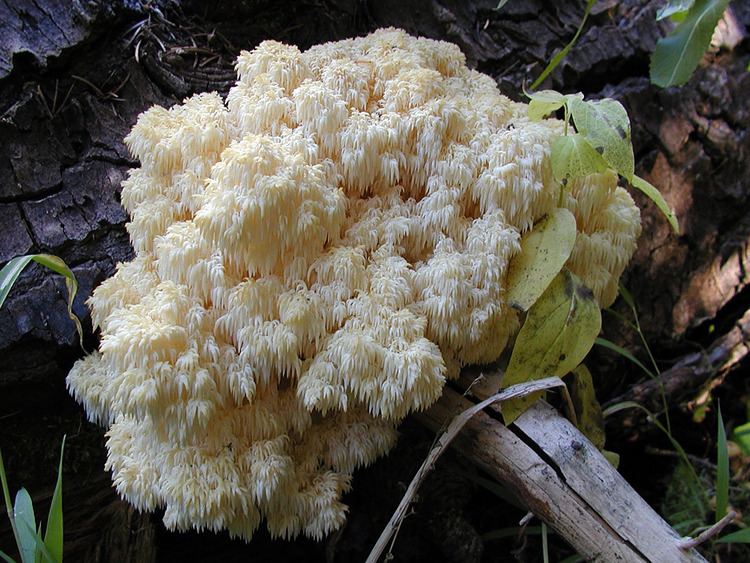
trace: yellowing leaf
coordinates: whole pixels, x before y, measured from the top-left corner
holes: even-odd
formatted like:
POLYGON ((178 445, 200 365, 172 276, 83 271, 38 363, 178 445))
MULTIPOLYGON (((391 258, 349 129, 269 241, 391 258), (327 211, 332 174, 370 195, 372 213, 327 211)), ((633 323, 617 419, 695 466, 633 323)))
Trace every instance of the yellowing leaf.
POLYGON ((603 448, 605 441, 604 420, 601 407, 596 398, 591 374, 584 364, 579 364, 567 378, 567 384, 576 413, 579 430, 599 449, 603 448))
POLYGON ((524 311, 528 310, 541 295, 565 264, 569 257, 576 239, 576 222, 572 213, 563 207, 552 211, 521 239, 521 252, 514 257, 510 264, 508 272, 506 301, 513 307, 524 311))
POLYGON ((603 158, 586 139, 579 134, 561 136, 554 139, 551 145, 551 164, 554 177, 559 181, 569 178, 574 178, 605 171, 608 167, 603 158))
MULTIPOLYGON (((601 327, 601 313, 597 302, 592 293, 577 277, 567 270, 563 270, 556 277, 530 310, 516 340, 508 367, 503 379, 503 388, 519 383, 551 376, 561 377, 576 367, 590 350, 601 327)), ((510 424, 539 397, 539 393, 508 401, 503 406, 502 413, 506 424, 510 424)))
POLYGON ((584 101, 575 99, 570 101, 569 106, 572 117, 577 130, 603 158, 608 165, 629 181, 631 181, 634 173, 634 157, 631 138, 630 122, 626 111, 620 103, 611 99, 604 99, 597 101, 584 101))
POLYGON ((636 175, 634 175, 631 183, 633 187, 637 188, 652 200, 657 207, 665 216, 676 234, 680 235, 679 225, 676 216, 667 203, 657 188, 644 179, 636 175))
POLYGON ((528 116, 532 121, 536 121, 540 120, 551 113, 557 110, 563 106, 565 97, 559 92, 552 90, 543 90, 532 94, 526 93, 530 100, 528 107, 528 116))

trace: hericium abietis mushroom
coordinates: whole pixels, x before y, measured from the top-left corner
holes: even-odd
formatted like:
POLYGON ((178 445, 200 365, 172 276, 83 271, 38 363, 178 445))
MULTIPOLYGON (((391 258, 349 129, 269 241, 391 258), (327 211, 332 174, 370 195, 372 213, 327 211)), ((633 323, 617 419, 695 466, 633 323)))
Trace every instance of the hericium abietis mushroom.
MULTIPOLYGON (((141 163, 123 184, 122 202, 132 218, 127 227, 137 256, 95 291, 89 302, 102 339, 99 351, 78 362, 66 380, 91 419, 109 426, 107 464, 118 492, 139 510, 165 509, 164 520, 169 529, 223 529, 248 540, 263 521, 272 535, 321 537, 343 524, 347 507, 340 500, 354 469, 386 453, 396 440, 395 426, 409 413, 430 406, 463 364, 495 361, 519 326, 517 315, 503 299, 508 261, 518 252, 520 237, 558 204, 559 185, 549 170, 549 142, 563 128, 560 120, 529 121, 525 106, 500 95, 492 78, 467 68, 458 47, 386 28, 366 37, 315 46, 306 52, 269 40, 237 59, 238 81, 225 100, 215 93, 197 95, 172 108, 153 107, 141 115, 125 142, 141 163)), ((611 302, 640 230, 639 211, 611 173, 573 181, 562 202, 576 217, 578 236, 567 267, 584 281, 603 305, 611 302)))

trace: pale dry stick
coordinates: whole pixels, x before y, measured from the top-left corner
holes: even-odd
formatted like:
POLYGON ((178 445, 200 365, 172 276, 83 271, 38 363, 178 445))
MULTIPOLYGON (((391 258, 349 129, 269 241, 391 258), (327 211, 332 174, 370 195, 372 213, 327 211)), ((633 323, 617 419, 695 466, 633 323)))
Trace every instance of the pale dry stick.
POLYGON ((534 512, 528 512, 518 523, 519 527, 524 527, 532 520, 534 516, 534 512))
POLYGON ((716 536, 730 523, 736 518, 737 514, 733 511, 729 511, 723 518, 694 538, 687 537, 679 544, 680 548, 685 550, 689 550, 699 546, 710 539, 716 536))
POLYGON ((479 412, 491 404, 515 398, 526 396, 532 393, 558 387, 566 387, 559 377, 550 377, 535 381, 527 382, 512 386, 467 409, 455 417, 444 433, 439 438, 420 467, 391 518, 375 544, 367 559, 367 563, 377 563, 385 550, 389 542, 405 515, 415 495, 418 488, 445 449, 470 419, 479 412))
MULTIPOLYGON (((451 443, 463 456, 511 491, 516 498, 556 531, 580 554, 588 560, 603 563, 614 561, 627 562, 673 563, 706 562, 697 551, 680 549, 679 544, 682 539, 627 483, 595 447, 567 420, 539 400, 510 427, 505 426, 490 414, 494 406, 475 414, 451 443), (535 436, 534 426, 543 432, 535 436)), ((442 428, 445 420, 452 420, 456 413, 471 408, 473 403, 448 387, 436 404, 427 411, 416 416, 417 420, 433 431, 442 428)))

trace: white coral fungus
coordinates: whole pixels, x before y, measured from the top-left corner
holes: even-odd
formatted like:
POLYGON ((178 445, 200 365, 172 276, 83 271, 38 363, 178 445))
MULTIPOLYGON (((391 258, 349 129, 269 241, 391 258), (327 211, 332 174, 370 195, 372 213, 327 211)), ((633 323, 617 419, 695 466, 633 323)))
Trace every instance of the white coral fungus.
MULTIPOLYGON (((494 361, 518 327, 517 315, 503 300, 508 261, 518 252, 520 237, 557 204, 559 191, 549 165, 550 140, 562 132, 560 121, 529 122, 525 106, 500 95, 492 78, 468 69, 458 47, 387 28, 361 38, 316 46, 303 53, 294 47, 267 40, 237 60, 238 81, 224 101, 215 93, 197 95, 168 110, 157 106, 143 113, 125 142, 141 163, 123 184, 122 203, 132 217, 128 229, 137 256, 97 289, 90 300, 93 321, 102 331, 100 351, 75 364, 67 385, 93 419, 109 425, 107 465, 119 493, 140 510, 164 509, 168 528, 224 530, 248 540, 263 520, 273 536, 319 538, 343 524, 346 508, 340 499, 355 468, 370 463, 394 445, 396 424, 410 412, 426 408, 439 397, 446 377, 454 376, 462 364, 494 361)), ((569 265, 605 304, 613 300, 617 280, 634 248, 639 229, 638 210, 613 176, 602 175, 574 183, 563 204, 575 214, 580 233, 569 265)))

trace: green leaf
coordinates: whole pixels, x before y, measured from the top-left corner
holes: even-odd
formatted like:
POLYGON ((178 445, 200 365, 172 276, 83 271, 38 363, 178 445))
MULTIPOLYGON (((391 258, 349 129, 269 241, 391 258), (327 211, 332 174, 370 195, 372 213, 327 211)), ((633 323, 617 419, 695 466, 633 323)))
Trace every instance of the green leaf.
POLYGON ((42 539, 41 534, 28 525, 25 521, 18 522, 24 529, 28 531, 29 535, 35 546, 35 557, 34 561, 41 562, 42 558, 48 563, 60 563, 53 560, 42 539))
POLYGON ((521 241, 521 251, 510 262, 507 284, 506 300, 513 307, 525 311, 529 309, 559 272, 568 260, 576 239, 576 222, 572 213, 563 207, 552 211, 529 232, 525 234, 521 241))
POLYGON ((670 35, 659 40, 651 59, 650 71, 651 83, 664 88, 684 84, 690 77, 710 44, 713 33, 718 23, 727 7, 729 0, 695 0, 685 17, 670 35))
POLYGON ((619 292, 625 302, 632 310, 636 311, 636 306, 635 301, 632 295, 626 287, 620 282, 618 285, 619 292))
POLYGON ((556 180, 561 181, 567 178, 571 179, 605 171, 608 167, 603 158, 585 138, 578 134, 556 137, 551 144, 551 162, 553 174, 556 180))
POLYGON ((0 558, 1 558, 7 563, 16 563, 16 561, 8 555, 1 550, 0 551, 0 558))
POLYGON ((2 485, 3 497, 7 513, 16 543, 18 546, 20 543, 18 533, 14 517, 12 504, 4 466, 1 451, 0 454, 0 481, 2 485))
POLYGON ((21 488, 16 495, 14 507, 14 518, 16 522, 18 534, 18 547, 23 563, 35 563, 36 543, 34 539, 35 529, 36 525, 32 500, 28 492, 25 488, 21 488))
POLYGON ((679 235, 680 233, 679 224, 675 214, 670 208, 657 188, 644 179, 636 175, 633 175, 631 185, 645 194, 648 198, 652 200, 657 207, 667 219, 674 232, 679 235))
POLYGON ((750 422, 745 423, 745 424, 735 427, 732 434, 732 440, 738 444, 744 455, 750 455, 750 422))
POLYGON ((716 540, 718 544, 719 543, 750 543, 750 528, 746 528, 741 530, 728 534, 716 540))
POLYGON ((33 255, 27 255, 11 259, 0 271, 0 306, 1 308, 12 286, 25 267, 33 260, 33 255))
POLYGON ((586 101, 575 99, 571 100, 569 107, 576 128, 579 134, 586 138, 608 165, 629 181, 631 181, 634 173, 634 157, 631 139, 630 122, 625 108, 616 100, 606 98, 598 101, 586 101))
POLYGON ((494 10, 497 11, 501 10, 505 5, 506 3, 507 5, 508 0, 499 0, 498 4, 494 10))
MULTIPOLYGON (((502 387, 506 388, 515 384, 552 376, 562 377, 576 367, 590 350, 601 327, 601 313, 597 302, 591 291, 574 275, 567 270, 563 270, 556 277, 530 310, 516 340, 508 367, 504 375, 502 387)), ((503 403, 502 412, 506 424, 510 424, 532 404, 542 393, 534 393, 527 396, 508 400, 503 403)))
POLYGON ((62 476, 63 458, 65 443, 65 435, 62 441, 57 479, 49 511, 44 539, 44 543, 53 559, 57 561, 61 562, 63 558, 63 522, 62 499, 62 476))
POLYGON ((717 522, 726 515, 729 503, 728 499, 729 489, 729 461, 727 447, 727 440, 720 405, 717 412, 718 419, 717 424, 718 428, 717 433, 717 461, 716 484, 716 505, 715 516, 717 522))
POLYGON ((531 86, 531 90, 535 90, 559 64, 564 59, 575 44, 581 33, 591 10, 597 0, 587 0, 587 2, 581 22, 574 36, 568 44, 555 54, 537 79, 536 79, 531 86))
POLYGON ((538 121, 555 111, 559 109, 564 105, 565 97, 559 92, 552 90, 543 90, 532 93, 525 93, 530 99, 528 107, 528 116, 533 121, 538 121))
POLYGON ((567 378, 567 384, 575 410, 579 430, 600 450, 603 448, 605 441, 604 420, 601 407, 596 398, 591 374, 584 364, 579 364, 567 378))
POLYGON ((620 455, 615 452, 607 450, 602 450, 602 454, 609 463, 616 469, 619 467, 620 459, 620 455))
POLYGON ((13 524, 13 519, 12 506, 9 489, 2 456, 2 454, 0 451, 0 481, 2 485, 3 497, 8 516, 13 524))
POLYGON ((656 378, 656 375, 634 356, 630 351, 604 338, 600 337, 595 339, 595 344, 604 347, 613 351, 629 360, 640 368, 647 375, 652 378, 656 378))
POLYGON ((667 18, 679 13, 688 11, 694 4, 695 0, 670 0, 663 7, 658 10, 656 18, 657 21, 667 18))
POLYGON ((83 330, 79 319, 72 311, 73 304, 77 289, 77 281, 73 273, 62 259, 56 256, 47 254, 37 254, 17 257, 10 260, 0 271, 0 306, 1 308, 15 281, 30 262, 34 261, 64 276, 68 294, 68 301, 67 308, 69 316, 74 323, 79 336, 80 345, 83 349, 83 330))

